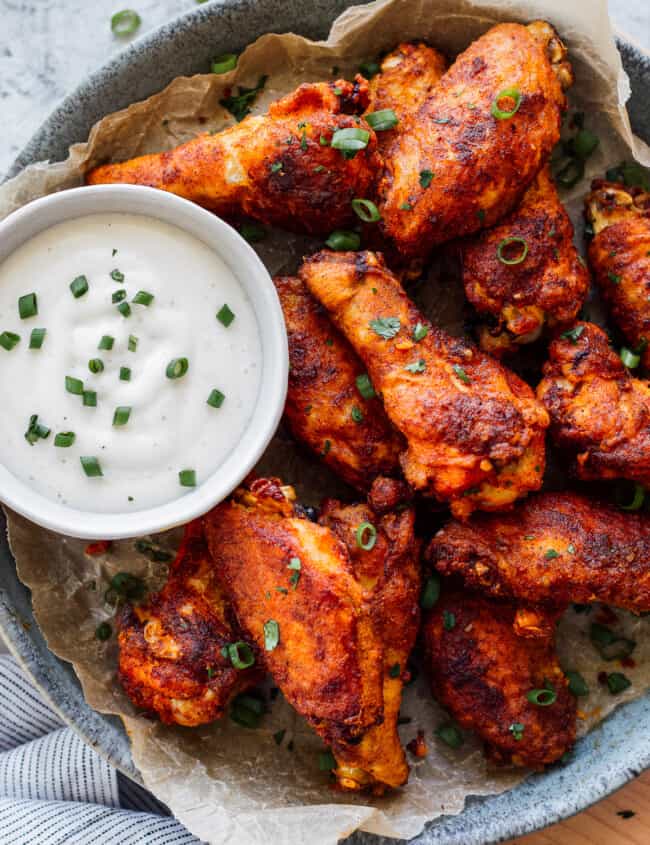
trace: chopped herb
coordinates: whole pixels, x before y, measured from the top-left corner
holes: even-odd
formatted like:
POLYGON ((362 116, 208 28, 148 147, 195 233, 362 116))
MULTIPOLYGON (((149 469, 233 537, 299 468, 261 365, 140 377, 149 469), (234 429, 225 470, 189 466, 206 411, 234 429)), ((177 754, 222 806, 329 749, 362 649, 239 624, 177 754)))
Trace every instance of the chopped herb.
POLYGON ((112 424, 117 427, 122 426, 127 424, 129 420, 131 411, 132 410, 130 406, 118 406, 114 412, 113 420, 112 424))
POLYGON ((401 673, 401 668, 399 663, 395 663, 389 668, 388 673, 390 678, 396 678, 400 677, 401 673))
POLYGON ((264 706, 263 702, 251 695, 245 694, 241 694, 235 698, 231 706, 229 714, 232 721, 242 726, 253 729, 259 727, 264 710, 264 706))
POLYGON ((230 53, 226 53, 214 58, 211 64, 211 72, 214 74, 223 74, 235 69, 238 59, 237 54, 230 53))
POLYGON ((121 313, 123 317, 127 318, 131 316, 131 308, 128 302, 124 301, 117 306, 117 310, 121 313))
POLYGON ((103 622, 96 628, 95 635, 98 640, 102 641, 106 641, 111 638, 112 633, 112 629, 111 625, 107 622, 103 622))
POLYGON ((235 669, 242 670, 249 668, 255 663, 255 658, 254 653, 249 644, 243 641, 237 641, 226 646, 226 655, 230 660, 232 665, 235 669))
POLYGON ((273 734, 273 738, 277 746, 281 745, 286 734, 286 729, 281 729, 273 734))
POLYGON ((518 111, 522 101, 522 96, 519 90, 515 87, 510 87, 499 92, 493 101, 491 108, 491 113, 494 118, 500 120, 508 119, 514 116, 518 111), (508 100, 514 102, 511 109, 503 109, 499 106, 502 100, 508 100))
POLYGON ((75 432, 60 432, 55 435, 54 442, 54 447, 67 448, 72 446, 75 440, 75 432))
POLYGON ((401 326, 399 318, 395 317, 384 317, 370 320, 369 326, 376 334, 385 339, 390 339, 395 337, 398 333, 401 326))
POLYGON ((624 673, 615 672, 607 674, 607 685, 610 692, 613 695, 619 694, 627 689, 631 686, 631 682, 624 673))
POLYGON ((37 315, 38 311, 37 298, 35 293, 30 293, 19 297, 18 304, 19 315, 21 319, 26 319, 37 315))
POLYGON ((65 387, 66 391, 72 394, 77 395, 82 395, 84 390, 83 383, 80 379, 68 376, 65 376, 65 387))
POLYGON ((574 346, 584 331, 584 325, 579 325, 575 327, 564 332, 560 336, 561 338, 570 340, 574 346))
POLYGON ((290 583, 294 590, 296 589, 301 575, 301 562, 300 558, 296 557, 292 557, 289 562, 288 569, 292 570, 292 573, 290 577, 290 583))
POLYGON ((119 371, 119 379, 123 381, 131 381, 131 368, 122 366, 119 371))
POLYGON ((103 350, 112 350, 114 343, 114 337, 104 335, 100 340, 98 345, 98 349, 103 350))
POLYGON ((0 346, 6 350, 10 351, 19 343, 20 339, 20 335, 14 333, 9 331, 5 331, 0 334, 0 346))
POLYGON ((104 369, 104 364, 102 360, 98 358, 88 360, 88 367, 90 372, 94 374, 100 374, 104 369))
POLYGON ((126 289, 119 289, 113 293, 111 298, 112 304, 116 304, 122 301, 126 298, 127 294, 126 289))
POLYGON ((377 530, 373 524, 367 521, 359 524, 356 530, 355 535, 357 546, 364 551, 371 551, 375 546, 377 539, 377 530))
POLYGON ((263 90, 268 76, 264 75, 259 77, 256 87, 248 88, 239 85, 238 94, 229 96, 220 100, 220 104, 234 116, 238 123, 250 113, 250 108, 257 95, 263 90))
POLYGON ((324 457, 328 455, 331 449, 331 442, 329 439, 325 439, 323 447, 321 454, 324 457))
POLYGON ((558 552, 554 549, 550 548, 545 552, 544 557, 547 560, 549 560, 557 558, 560 556, 558 552))
POLYGON ((90 390, 84 390, 83 395, 82 401, 84 406, 91 407, 97 407, 97 392, 90 390))
POLYGON ((363 411, 356 405, 354 405, 351 410, 351 417, 354 422, 358 424, 362 423, 364 419, 363 411))
POLYGON ((280 634, 278 622, 272 619, 265 622, 263 626, 265 650, 268 651, 273 651, 278 646, 280 639, 280 634))
POLYGON ((370 79, 374 76, 380 72, 381 68, 377 62, 373 61, 365 61, 359 65, 359 71, 366 79, 370 79))
POLYGON ((70 284, 70 289, 74 298, 79 298, 87 293, 89 288, 87 278, 85 275, 80 275, 73 280, 70 284))
POLYGON ((141 24, 141 19, 138 13, 130 9, 117 12, 111 16, 111 30, 113 34, 119 37, 125 37, 133 34, 137 31, 141 24))
POLYGON ((486 217, 486 213, 484 209, 477 209, 476 214, 477 218, 482 222, 484 222, 486 217))
POLYGON ((128 350, 134 353, 137 349, 138 341, 137 337, 133 335, 129 335, 128 342, 128 350))
POLYGON ((111 271, 110 276, 114 281, 119 283, 124 282, 125 276, 119 269, 115 269, 111 271))
POLYGON ((645 499, 645 488, 641 485, 635 482, 633 496, 629 502, 625 503, 618 502, 620 509, 628 511, 637 511, 642 507, 645 499))
POLYGON ((455 614, 449 611, 445 610, 443 612, 443 628, 447 631, 453 630, 456 624, 456 619, 455 614))
POLYGON ((633 369, 639 366, 641 359, 641 355, 634 352, 626 347, 622 347, 620 351, 620 357, 623 365, 629 369, 633 369))
POLYGON ((196 474, 195 470, 191 469, 185 469, 178 472, 180 486, 187 487, 196 487, 196 474))
POLYGON ((568 689, 575 697, 582 697, 589 694, 589 689, 582 675, 576 671, 571 670, 564 673, 568 681, 568 689))
POLYGON ((143 305, 148 307, 152 303, 154 299, 154 295, 146 291, 140 290, 135 295, 132 300, 133 303, 143 305))
POLYGON ((526 694, 526 697, 529 702, 537 706, 544 707, 552 705, 557 699, 557 694, 554 689, 547 687, 542 689, 533 689, 526 694))
POLYGON ((230 326, 234 320, 236 315, 230 308, 228 304, 224 304, 217 313, 216 317, 222 324, 226 328, 230 326))
POLYGON ((439 726, 435 731, 435 735, 451 748, 456 749, 462 746, 464 742, 464 738, 462 733, 458 726, 453 722, 448 722, 439 726))
POLYGON ((283 164, 281 161, 277 161, 270 165, 269 169, 271 173, 276 173, 282 170, 283 166, 283 164))
POLYGON ((509 731, 513 737, 516 741, 520 741, 523 737, 525 726, 520 723, 512 723, 509 727, 509 731))
POLYGON ((357 376, 355 380, 356 386, 361 396, 365 399, 370 399, 376 396, 374 388, 367 373, 362 375, 357 376))
POLYGON ((240 234, 250 243, 255 243, 261 241, 265 238, 267 233, 264 227, 254 222, 245 222, 240 225, 239 230, 240 234))
POLYGON ((97 458, 93 456, 80 456, 80 461, 83 469, 87 477, 102 477, 103 475, 100 464, 97 458))
POLYGON ((24 436, 28 443, 32 446, 40 439, 47 439, 50 433, 50 428, 38 422, 38 415, 32 415, 29 420, 29 424, 24 436))
POLYGON ((325 171, 326 169, 324 165, 319 164, 314 167, 313 170, 314 173, 319 173, 325 171))
POLYGON ((420 596, 420 607, 423 609, 431 609, 438 601, 440 594, 440 579, 438 575, 434 573, 426 581, 420 596))
POLYGON ((418 361, 405 365, 404 369, 412 373, 416 374, 424 372, 426 368, 426 363, 423 359, 419 359, 418 361))
POLYGON ((389 130, 395 127, 399 121, 393 109, 384 109, 376 112, 368 113, 365 116, 366 121, 375 132, 389 130))
POLYGON ((46 333, 46 328, 34 328, 31 332, 29 344, 29 349, 41 349, 46 333))
POLYGON ((210 394, 207 400, 207 404, 214 408, 219 408, 222 406, 225 399, 225 395, 221 391, 217 389, 213 389, 210 394))
POLYGON ((589 638, 603 660, 610 661, 625 658, 630 656, 636 648, 636 641, 627 638, 619 635, 606 626, 599 623, 592 623, 590 627, 589 638))
POLYGON ((330 144, 333 148, 338 149, 344 152, 356 152, 366 148, 370 139, 370 132, 364 129, 355 127, 350 127, 336 130, 333 135, 330 144))
POLYGON ((172 359, 167 366, 166 373, 167 378, 172 379, 177 379, 183 377, 187 372, 189 368, 189 362, 186 357, 172 359))
POLYGON ((335 230, 328 238, 325 243, 327 247, 335 251, 355 251, 360 248, 361 238, 358 233, 344 230, 335 230))
POLYGON ((434 117, 433 122, 437 124, 446 124, 450 123, 450 118, 435 118, 434 117))
POLYGON ((401 210, 410 211, 411 211, 413 207, 412 206, 409 202, 404 202, 399 206, 401 210))
POLYGON ((427 336, 428 332, 428 327, 424 325, 420 322, 418 322, 415 327, 413 331, 413 339, 415 342, 419 342, 427 336))
POLYGON ((457 377, 465 384, 471 384, 472 380, 467 374, 465 370, 459 365, 453 365, 452 369, 457 377))
POLYGON ((142 539, 136 541, 134 545, 136 551, 146 557, 153 562, 167 562, 173 559, 173 555, 170 553, 153 545, 151 542, 142 539))
POLYGON ((318 766, 320 771, 327 772, 334 770, 337 766, 336 760, 330 749, 320 753, 318 759, 318 766))
POLYGON ((367 223, 376 222, 382 218, 376 205, 371 200, 360 198, 353 199, 351 204, 353 209, 356 214, 362 221, 367 223))
POLYGON ((618 285, 621 281, 621 276, 616 274, 611 271, 610 270, 607 274, 608 277, 613 284, 618 285))

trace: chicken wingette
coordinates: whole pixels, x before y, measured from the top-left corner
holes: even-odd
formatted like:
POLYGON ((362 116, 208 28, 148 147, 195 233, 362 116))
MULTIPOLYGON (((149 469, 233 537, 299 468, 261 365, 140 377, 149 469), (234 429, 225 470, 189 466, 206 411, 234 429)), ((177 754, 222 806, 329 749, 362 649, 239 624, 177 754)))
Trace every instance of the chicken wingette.
POLYGON ((536 340, 545 328, 556 331, 565 328, 575 320, 588 292, 589 276, 573 242, 573 225, 559 197, 548 166, 544 166, 516 209, 494 227, 460 241, 454 248, 459 257, 462 279, 467 298, 481 316, 488 316, 491 322, 481 325, 479 334, 481 348, 497 356, 516 350, 518 346, 536 340))
POLYGON ((290 370, 285 412, 285 419, 296 439, 305 443, 329 466, 348 483, 361 490, 368 490, 377 476, 394 473, 399 469, 399 455, 404 447, 403 440, 390 423, 378 398, 365 398, 358 389, 356 380, 366 372, 364 366, 350 345, 332 324, 327 314, 311 295, 300 279, 293 277, 278 277, 275 283, 282 307, 288 334, 290 370))
MULTIPOLYGON (((354 530, 354 543, 363 553, 378 552, 367 564, 356 559, 334 530, 303 518, 293 505, 293 491, 274 479, 258 479, 235 493, 232 499, 216 508, 203 519, 217 575, 232 603, 238 621, 248 638, 262 654, 273 679, 286 698, 330 746, 337 762, 336 776, 342 789, 372 788, 375 792, 404 783, 408 772, 397 744, 395 702, 399 689, 385 684, 387 641, 392 649, 395 640, 382 629, 381 607, 369 599, 381 596, 388 606, 393 583, 384 582, 381 573, 403 566, 400 580, 413 570, 417 547, 412 532, 412 517, 409 513, 379 520, 363 508, 360 514, 373 518, 372 528, 361 523, 354 530)), ((402 579, 393 588, 401 598, 400 617, 406 625, 417 625, 416 588, 406 590, 402 579)), ((343 533, 356 511, 341 515, 332 504, 329 519, 338 522, 343 533)))
POLYGON ((592 186, 592 192, 585 198, 586 216, 593 228, 594 236, 589 246, 588 257, 601 294, 610 311, 613 320, 620 329, 633 350, 640 350, 645 368, 650 366, 650 195, 637 188, 627 188, 620 184, 596 180, 592 186))
POLYGON ((576 698, 569 692, 567 680, 558 662, 553 639, 533 640, 520 637, 514 631, 515 607, 480 596, 444 589, 441 598, 425 620, 423 630, 427 668, 430 674, 434 696, 463 728, 474 731, 485 743, 487 755, 495 762, 539 769, 556 761, 573 746, 576 734, 576 698), (530 700, 529 696, 544 703, 540 705, 530 700))
POLYGON ((412 120, 413 132, 401 132, 387 159, 377 188, 381 231, 406 259, 425 256, 436 244, 471 233, 492 224, 512 209, 521 199, 559 139, 561 119, 567 103, 562 89, 573 81, 564 46, 551 26, 538 20, 527 26, 510 23, 495 25, 460 55, 434 88, 412 120))
POLYGON ((217 582, 200 520, 186 525, 184 539, 164 587, 159 593, 150 596, 145 603, 124 606, 120 616, 118 677, 129 698, 139 710, 157 714, 164 723, 194 726, 211 722, 221 717, 233 697, 261 680, 264 674, 258 661, 249 668, 238 670, 223 650, 242 640, 229 604, 217 582))
POLYGON ((600 327, 590 323, 580 323, 549 346, 549 360, 544 366, 544 376, 537 389, 538 398, 544 403, 551 419, 550 434, 557 446, 575 459, 575 469, 578 477, 586 480, 605 479, 627 479, 643 485, 650 485, 650 385, 645 381, 632 377, 600 327))
POLYGON ((224 216, 247 214, 261 221, 288 229, 316 234, 328 233, 357 219, 351 205, 352 198, 366 196, 374 183, 379 162, 374 131, 356 113, 364 110, 368 102, 367 81, 360 76, 355 83, 343 81, 302 85, 291 94, 271 104, 266 115, 247 117, 236 125, 216 134, 204 134, 170 151, 143 156, 121 163, 101 165, 87 175, 87 184, 131 183, 151 186, 175 193, 224 216), (352 157, 334 145, 344 130, 366 133, 367 145, 352 157))
POLYGON ((369 252, 349 253, 323 251, 305 260, 299 274, 316 298, 320 300, 366 365, 370 381, 366 388, 375 390, 382 399, 388 417, 407 440, 407 448, 399 458, 405 478, 415 490, 450 503, 453 512, 460 517, 476 509, 498 510, 510 506, 517 498, 540 487, 545 465, 544 436, 549 417, 527 384, 490 357, 462 339, 454 338, 431 325, 411 302, 379 254, 369 252))
POLYGON ((460 576, 468 588, 475 589, 496 598, 503 598, 526 604, 565 607, 572 603, 583 604, 600 602, 637 613, 650 611, 650 518, 646 515, 623 512, 618 508, 575 493, 541 493, 522 503, 511 513, 499 515, 476 514, 464 524, 453 520, 440 530, 431 542, 426 552, 428 562, 442 574, 460 576))

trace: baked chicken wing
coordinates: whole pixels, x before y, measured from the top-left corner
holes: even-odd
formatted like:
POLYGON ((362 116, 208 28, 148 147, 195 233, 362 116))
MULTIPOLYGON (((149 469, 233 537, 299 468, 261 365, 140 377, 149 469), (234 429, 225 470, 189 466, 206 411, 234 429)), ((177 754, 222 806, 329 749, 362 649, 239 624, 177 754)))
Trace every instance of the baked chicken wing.
POLYGON ((549 348, 549 360, 544 367, 544 376, 537 389, 538 398, 544 403, 551 420, 550 434, 558 447, 575 457, 577 475, 583 479, 627 479, 645 485, 650 484, 650 384, 632 377, 610 345, 606 334, 600 327, 590 323, 578 323, 566 336, 556 339, 549 348))
POLYGON ((622 512, 617 508, 574 493, 543 493, 532 497, 508 514, 496 515, 475 514, 467 523, 452 521, 440 530, 427 549, 426 558, 442 574, 460 576, 468 587, 498 598, 502 597, 519 602, 565 607, 572 603, 584 604, 600 602, 638 613, 650 610, 650 519, 645 515, 622 512))
POLYGON ((152 186, 180 195, 221 215, 229 216, 245 213, 261 221, 293 230, 319 234, 357 220, 350 203, 353 198, 366 196, 374 183, 379 162, 375 134, 355 112, 362 112, 367 104, 367 81, 359 76, 354 84, 341 80, 334 83, 303 84, 294 92, 272 104, 265 116, 248 116, 236 125, 216 134, 204 134, 168 152, 142 156, 122 163, 101 165, 88 174, 87 184, 130 183, 152 186), (330 144, 334 133, 344 129, 363 129, 369 133, 368 145, 351 158, 330 144))
POLYGON ((300 279, 293 277, 281 277, 275 279, 288 333, 290 369, 285 418, 295 438, 305 443, 348 483, 361 490, 368 490, 376 476, 395 473, 399 466, 398 457, 404 447, 402 438, 392 426, 378 398, 365 398, 359 391, 355 380, 365 372, 364 366, 350 345, 332 324, 324 310, 311 295, 300 279))
POLYGON ((547 166, 544 166, 528 189, 518 207, 497 225, 459 242, 457 247, 466 296, 479 314, 490 317, 490 323, 482 325, 480 331, 480 346, 496 356, 513 351, 520 345, 537 340, 545 326, 551 330, 566 327, 575 320, 586 296, 589 286, 589 275, 574 245, 572 223, 561 202, 547 166))
MULTIPOLYGON (((381 578, 381 566, 386 573, 415 554, 411 517, 407 515, 391 522, 355 527, 355 540, 364 552, 384 551, 383 556, 367 564, 368 581, 358 578, 361 567, 334 530, 301 517, 293 506, 293 491, 273 479, 259 479, 205 516, 206 533, 218 576, 231 599, 238 621, 249 639, 264 654, 266 665, 284 695, 331 747, 338 764, 336 772, 340 786, 347 789, 371 787, 377 791, 404 783, 408 772, 397 747, 392 703, 396 690, 386 687, 384 634, 376 614, 381 610, 369 600, 375 589, 388 597, 391 588, 381 578)), ((406 618, 417 625, 417 610, 407 605, 406 618)), ((342 520, 354 518, 354 513, 341 516, 342 520)), ((411 601, 400 586, 405 603, 411 601)))
POLYGON ((576 732, 576 699, 568 690, 568 683, 558 663, 553 640, 533 640, 520 637, 514 631, 515 608, 480 596, 447 590, 426 619, 423 628, 427 667, 430 673, 434 696, 463 728, 474 731, 485 741, 487 755, 496 762, 540 769, 558 760, 574 744, 576 732), (552 703, 540 707, 526 697, 535 691, 545 701, 554 696, 552 703))
POLYGON ((566 59, 566 49, 551 26, 538 20, 527 26, 509 23, 495 25, 456 59, 412 118, 413 132, 401 132, 387 159, 378 186, 381 231, 407 259, 425 256, 433 246, 493 224, 519 202, 559 139, 561 118, 566 106, 563 88, 572 83, 572 71, 566 59))
POLYGON ((228 602, 215 579, 213 563, 208 551, 200 520, 186 525, 184 540, 172 565, 167 582, 160 592, 149 597, 147 603, 125 606, 121 613, 119 637, 119 681, 136 707, 147 712, 157 714, 164 723, 194 726, 211 722, 222 716, 230 700, 237 694, 260 681, 264 674, 258 661, 250 669, 238 670, 222 652, 228 645, 243 640, 228 602))
POLYGON ((592 186, 592 191, 586 198, 586 215, 594 230, 594 236, 589 247, 588 255, 600 292, 608 307, 614 320, 631 346, 643 349, 643 363, 646 368, 650 367, 650 241, 650 195, 637 188, 627 188, 620 184, 596 180, 592 186))
POLYGON ((511 505, 517 498, 541 486, 545 460, 544 434, 549 417, 526 384, 498 363, 462 339, 453 338, 430 324, 410 301, 380 255, 369 252, 349 253, 323 251, 305 260, 299 273, 315 297, 321 301, 366 365, 374 389, 381 397, 388 416, 405 437, 408 444, 400 459, 405 478, 415 490, 449 503, 457 516, 468 515, 474 508, 497 510, 511 505))

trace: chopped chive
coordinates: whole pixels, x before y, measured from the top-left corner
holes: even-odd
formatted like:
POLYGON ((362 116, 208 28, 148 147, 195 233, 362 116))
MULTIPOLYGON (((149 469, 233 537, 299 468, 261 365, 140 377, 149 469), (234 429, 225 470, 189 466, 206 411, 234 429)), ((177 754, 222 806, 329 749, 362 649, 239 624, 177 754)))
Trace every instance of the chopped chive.
POLYGON ((230 112, 238 122, 244 119, 250 112, 250 107, 257 96, 263 89, 267 79, 267 75, 261 75, 255 87, 250 88, 242 86, 238 86, 238 94, 231 93, 231 95, 220 100, 220 104, 230 112))
POLYGON ((452 369, 457 377, 465 384, 470 384, 472 380, 471 379, 460 365, 453 365, 452 369))
POLYGON ((195 470, 191 469, 187 469, 179 471, 179 482, 181 486, 188 487, 196 487, 196 474, 195 470))
POLYGON ((376 112, 366 113, 365 116, 365 120, 375 132, 388 130, 394 128, 399 122, 398 118, 393 109, 383 109, 376 112))
POLYGON ((440 594, 440 577, 436 574, 432 574, 427 580, 421 593, 420 598, 420 607, 423 609, 431 609, 438 601, 440 594))
POLYGON ((125 425, 129 421, 131 410, 132 410, 130 406, 118 406, 114 412, 113 420, 112 424, 117 427, 125 425))
POLYGON ((447 610, 443 610, 443 628, 447 631, 453 630, 456 625, 456 619, 455 614, 447 610))
POLYGON ((233 667, 239 670, 243 670, 252 666, 255 662, 255 658, 254 653, 249 644, 243 641, 228 644, 226 648, 227 655, 230 660, 233 667))
POLYGON ((522 101, 522 96, 517 87, 510 87, 499 92, 493 101, 491 108, 492 116, 499 120, 510 119, 518 111, 522 101), (499 103, 505 99, 511 100, 513 103, 512 109, 501 109, 499 103))
POLYGON ((54 446, 57 447, 66 448, 72 446, 75 440, 75 432, 60 432, 55 435, 54 446))
POLYGON ((436 728, 435 735, 450 747, 456 749, 462 746, 464 742, 464 737, 458 726, 452 722, 448 722, 436 728))
POLYGON ((558 552, 554 549, 550 548, 545 552, 544 557, 547 561, 548 560, 554 559, 559 557, 560 556, 558 552))
POLYGON ((112 304, 116 304, 122 301, 126 298, 127 294, 126 289, 121 288, 123 289, 119 289, 113 293, 111 298, 112 304))
POLYGON ((361 396, 365 399, 370 399, 376 396, 375 391, 368 374, 363 374, 355 378, 356 386, 361 396))
POLYGON ((141 290, 137 292, 132 301, 134 304, 138 304, 148 306, 152 303, 154 299, 154 295, 147 291, 141 290))
POLYGON ((71 282, 69 286, 71 291, 74 298, 79 298, 85 294, 86 294, 89 288, 87 279, 85 275, 80 275, 71 282))
POLYGON ((238 59, 237 54, 231 53, 225 53, 215 58, 211 64, 211 72, 215 74, 222 74, 231 71, 236 67, 238 59))
POLYGON ((570 340, 573 345, 577 344, 577 341, 584 331, 584 325, 579 325, 575 327, 564 332, 560 336, 561 338, 570 340))
POLYGON ((114 343, 114 338, 111 336, 103 335, 98 345, 98 349, 103 350, 112 350, 114 343))
POLYGON ((101 373, 104 369, 104 365, 102 360, 98 358, 88 360, 88 367, 90 372, 94 374, 101 373))
POLYGON ((389 669, 388 673, 390 678, 396 678, 400 677, 401 673, 401 668, 399 663, 394 663, 389 669))
POLYGON ((119 376, 119 380, 126 381, 131 381, 131 369, 128 367, 120 367, 119 376))
POLYGON ((352 127, 339 129, 334 132, 331 141, 331 146, 344 152, 356 152, 366 148, 370 139, 370 132, 360 128, 352 127))
POLYGON ((39 439, 47 439, 50 433, 50 428, 38 422, 38 415, 32 415, 29 420, 29 424, 24 436, 28 443, 33 446, 39 439))
POLYGON ((97 407, 97 392, 90 390, 84 390, 83 395, 83 405, 89 407, 97 407))
POLYGON ((326 247, 335 251, 355 251, 360 248, 361 240, 359 233, 343 230, 334 230, 325 242, 326 247))
POLYGON ((633 369, 639 366, 641 359, 641 355, 634 352, 626 347, 622 347, 620 351, 620 357, 623 365, 629 369, 633 369))
POLYGON ((607 685, 610 693, 614 695, 622 692, 631 686, 631 682, 626 675, 617 672, 607 674, 607 685))
POLYGON ((318 760, 318 766, 320 771, 327 772, 334 770, 337 766, 336 760, 331 750, 327 749, 326 751, 319 753, 318 760))
POLYGON ((84 391, 83 381, 79 379, 69 376, 65 376, 65 387, 66 391, 72 394, 77 395, 82 395, 84 391))
POLYGON ((46 333, 46 328, 33 328, 30 336, 29 347, 31 349, 41 349, 46 333))
POLYGON ((619 506, 622 510, 633 511, 639 510, 643 505, 645 498, 645 488, 641 485, 635 482, 633 495, 631 501, 624 503, 618 502, 619 506))
POLYGON ((351 417, 354 422, 358 424, 362 423, 364 419, 363 411, 356 405, 354 405, 351 410, 351 417))
POLYGON ((210 394, 207 400, 207 404, 215 408, 220 408, 225 400, 225 395, 221 391, 217 389, 213 389, 210 394))
POLYGON ((589 689, 582 675, 576 671, 566 671, 565 675, 568 681, 568 690, 576 697, 581 697, 589 694, 589 689))
POLYGON ((289 580, 291 585, 294 590, 297 588, 301 575, 301 571, 302 567, 301 561, 299 557, 292 557, 289 562, 288 569, 293 570, 289 580))
POLYGON ((221 308, 217 313, 216 318, 221 322, 224 327, 229 327, 235 319, 235 314, 226 303, 221 308))
POLYGON ((590 627, 590 640, 599 653, 602 659, 609 661, 621 659, 628 657, 632 654, 636 647, 636 641, 620 636, 606 626, 598 623, 592 623, 590 627))
POLYGON ((138 341, 137 337, 133 335, 129 335, 128 342, 128 350, 134 353, 137 349, 138 341))
POLYGON ((34 316, 38 313, 37 298, 35 293, 30 293, 19 297, 18 304, 19 315, 21 319, 26 319, 34 316))
POLYGON ((260 700, 250 695, 245 694, 241 694, 234 699, 229 714, 233 722, 248 728, 255 729, 259 726, 264 710, 264 705, 260 700))
POLYGON ((110 277, 115 281, 119 283, 123 282, 125 278, 124 274, 117 269, 115 269, 110 273, 110 277))
POLYGON ((557 699, 557 694, 554 689, 546 688, 541 689, 533 689, 526 694, 526 697, 529 702, 537 706, 544 707, 552 705, 557 699))
POLYGON ((102 477, 103 473, 101 467, 97 458, 93 456, 80 456, 80 461, 83 469, 87 477, 102 477))
POLYGON ((522 263, 528 254, 529 248, 527 241, 521 237, 515 236, 513 237, 507 237, 501 240, 497 247, 496 253, 499 261, 508 266, 516 265, 522 263), (508 248, 514 246, 517 251, 508 248), (507 250, 507 254, 503 251, 507 250))
POLYGON ((513 737, 516 741, 520 741, 523 737, 525 726, 520 723, 512 723, 509 727, 509 731, 513 737))
POLYGON ((277 161, 270 165, 269 169, 271 173, 276 173, 281 171, 283 167, 283 163, 281 161, 277 161))
POLYGON ((114 35, 121 37, 125 37, 134 34, 141 25, 141 19, 139 15, 136 11, 130 9, 126 9, 113 14, 111 18, 111 29, 114 35))
POLYGON ((430 185, 434 177, 434 174, 431 170, 425 169, 420 171, 419 178, 420 184, 422 188, 428 188, 430 185))
POLYGON ((428 328, 420 322, 418 322, 415 327, 413 333, 413 339, 415 342, 419 342, 427 336, 428 332, 428 328))
POLYGON ((263 240, 266 236, 266 230, 258 224, 253 222, 245 222, 240 225, 239 230, 240 234, 250 243, 255 243, 263 240))
POLYGON ((273 651, 278 646, 280 639, 279 623, 272 619, 265 622, 263 626, 265 649, 267 651, 273 651))
POLYGON ((273 734, 273 738, 276 744, 277 745, 281 745, 286 734, 286 729, 281 729, 273 734))
POLYGON ((416 374, 424 372, 426 368, 426 363, 423 359, 419 359, 418 361, 405 365, 404 369, 412 373, 416 374))
POLYGON ((362 522, 357 528, 355 534, 357 546, 365 551, 369 551, 373 549, 376 543, 377 537, 377 530, 373 524, 369 522, 362 522))
POLYGON ((177 379, 183 377, 187 372, 189 368, 189 362, 186 357, 172 359, 167 366, 166 373, 167 378, 172 379, 177 379))
POLYGON ((359 71, 366 79, 370 79, 374 76, 380 72, 381 68, 377 62, 373 61, 365 61, 359 65, 359 71))
POLYGON ((117 310, 122 314, 122 316, 126 318, 131 316, 131 308, 128 302, 124 301, 117 306, 117 310))
POLYGON ((381 219, 381 215, 376 205, 371 200, 360 198, 354 198, 351 203, 353 209, 356 214, 362 221, 367 223, 376 222, 381 219))
POLYGON ((101 641, 106 641, 111 638, 112 633, 112 629, 111 625, 107 622, 102 622, 96 629, 95 634, 96 638, 101 641))
POLYGON ((6 350, 10 351, 17 345, 20 340, 20 336, 12 332, 5 331, 0 334, 0 346, 6 350))

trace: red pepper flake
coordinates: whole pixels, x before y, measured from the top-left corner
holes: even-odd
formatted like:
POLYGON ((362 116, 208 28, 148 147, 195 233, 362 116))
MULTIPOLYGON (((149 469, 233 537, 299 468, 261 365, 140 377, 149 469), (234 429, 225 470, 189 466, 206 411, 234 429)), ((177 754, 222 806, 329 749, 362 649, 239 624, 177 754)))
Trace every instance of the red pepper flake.
POLYGON ((89 556, 96 556, 107 553, 111 547, 112 544, 110 540, 103 540, 88 544, 85 549, 85 554, 89 556))
POLYGON ((410 741, 407 745, 407 749, 417 758, 423 758, 427 756, 428 750, 424 738, 424 731, 418 729, 417 737, 410 741))

